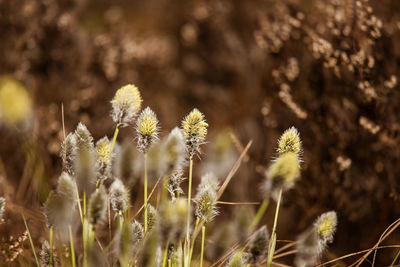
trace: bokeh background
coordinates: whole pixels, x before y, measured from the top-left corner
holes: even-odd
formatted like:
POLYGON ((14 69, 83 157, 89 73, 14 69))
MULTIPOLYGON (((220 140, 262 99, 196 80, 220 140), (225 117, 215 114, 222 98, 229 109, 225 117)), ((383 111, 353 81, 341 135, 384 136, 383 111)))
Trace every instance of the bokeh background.
MULTIPOLYGON (((40 188, 28 177, 39 177, 44 188, 52 189, 61 169, 61 162, 58 156, 63 136, 61 107, 63 103, 66 132, 73 131, 80 120, 84 122, 97 140, 104 135, 112 136, 114 126, 110 116, 110 101, 118 87, 132 82, 140 88, 145 104, 156 112, 161 123, 161 135, 166 135, 195 106, 205 114, 210 127, 209 140, 202 158, 206 159, 222 132, 228 135, 237 154, 249 140, 253 140, 251 150, 222 199, 228 201, 260 201, 263 197, 260 187, 266 168, 275 155, 276 140, 285 129, 293 125, 299 130, 303 143, 302 177, 294 189, 285 194, 278 229, 278 238, 293 240, 321 213, 330 210, 337 210, 339 223, 335 240, 324 258, 328 259, 371 247, 387 227, 399 217, 400 131, 400 94, 398 82, 400 71, 400 2, 395 0, 366 1, 362 0, 254 0, 250 1, 234 0, 149 0, 145 1, 123 0, 105 1, 73 0, 0 0, 0 76, 21 81, 29 92, 34 102, 34 115, 27 130, 11 130, 3 126, 0 131, 0 156, 1 193, 13 201, 8 211, 10 219, 2 228, 2 236, 24 229, 17 210, 38 209, 43 199, 29 187, 40 188), (11 224, 13 216, 21 225, 11 224)), ((379 251, 377 261, 382 265, 390 263, 397 251, 393 249, 379 251)), ((229 206, 223 206, 221 215, 216 223, 222 225, 234 210, 229 206)), ((134 140, 134 128, 121 129, 121 139, 134 140)), ((275 205, 270 206, 264 221, 271 225, 275 205)), ((400 236, 394 233, 384 244, 399 244, 400 236)), ((44 220, 32 213, 31 223, 39 227, 44 220)))

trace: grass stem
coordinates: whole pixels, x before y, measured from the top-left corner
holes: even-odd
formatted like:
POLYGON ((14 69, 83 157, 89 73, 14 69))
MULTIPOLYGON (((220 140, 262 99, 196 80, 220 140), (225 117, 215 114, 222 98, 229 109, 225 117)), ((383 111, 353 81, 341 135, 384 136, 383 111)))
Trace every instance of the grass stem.
POLYGON ((276 208, 274 222, 271 237, 269 245, 269 248, 267 260, 267 265, 265 266, 269 267, 271 266, 273 257, 275 251, 276 243, 276 229, 279 211, 282 194, 282 188, 279 193, 279 195, 276 208))
POLYGON ((22 216, 26 229, 30 243, 34 256, 37 267, 41 267, 40 266, 37 256, 33 242, 28 226, 26 222, 26 220, 23 214, 22 215, 22 216))
POLYGON ((202 228, 202 234, 201 249, 200 267, 203 267, 203 262, 204 252, 205 236, 205 225, 203 225, 202 228))
POLYGON ((69 225, 69 231, 70 245, 71 255, 72 267, 75 267, 76 266, 75 257, 74 243, 73 238, 72 232, 71 225, 69 225))
POLYGON ((252 232, 256 227, 261 220, 269 204, 269 199, 265 199, 262 203, 257 212, 257 213, 252 222, 250 225, 250 232, 252 232))
POLYGON ((147 231, 147 153, 145 153, 144 156, 144 228, 145 234, 147 231))

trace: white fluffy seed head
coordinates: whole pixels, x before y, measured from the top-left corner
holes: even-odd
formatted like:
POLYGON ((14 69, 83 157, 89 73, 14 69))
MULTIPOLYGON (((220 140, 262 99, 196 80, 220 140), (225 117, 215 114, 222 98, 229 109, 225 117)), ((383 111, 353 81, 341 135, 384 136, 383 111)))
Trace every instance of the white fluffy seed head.
POLYGON ((117 213, 122 213, 128 209, 129 207, 129 192, 127 189, 119 179, 115 179, 111 186, 110 187, 110 198, 112 209, 117 213))
POLYGON ((155 113, 148 107, 141 112, 136 122, 137 142, 138 150, 143 153, 147 153, 150 147, 158 138, 158 130, 159 132, 158 120, 155 113))
POLYGON ((111 102, 112 106, 112 112, 111 114, 114 122, 124 127, 131 123, 139 111, 141 106, 142 100, 140 93, 138 89, 135 85, 129 84, 120 88, 116 93, 114 97, 111 102))
POLYGON ((217 198, 218 182, 216 177, 212 174, 205 174, 202 178, 200 185, 198 187, 197 193, 195 199, 196 207, 195 212, 196 216, 206 222, 210 222, 217 214, 218 216, 218 211, 216 205, 217 198))

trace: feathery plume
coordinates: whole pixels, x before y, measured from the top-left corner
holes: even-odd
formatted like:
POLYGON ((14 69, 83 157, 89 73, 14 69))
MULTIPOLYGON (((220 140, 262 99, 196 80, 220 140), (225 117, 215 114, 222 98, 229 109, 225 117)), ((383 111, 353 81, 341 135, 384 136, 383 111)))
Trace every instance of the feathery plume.
POLYGON ((208 125, 205 120, 204 116, 198 109, 194 109, 183 119, 182 124, 183 133, 186 143, 186 147, 190 157, 191 157, 196 153, 200 153, 200 145, 204 143, 207 133, 207 129, 208 125))
POLYGON ((107 206, 107 196, 104 187, 100 187, 99 190, 97 190, 91 194, 88 205, 88 214, 89 222, 92 224, 93 228, 100 223, 105 220, 106 216, 107 206))
POLYGON ((65 171, 71 175, 75 175, 74 167, 74 163, 76 156, 76 138, 74 133, 69 133, 63 141, 61 147, 60 157, 62 158, 63 166, 64 171, 65 171))
POLYGON ((136 130, 138 135, 137 138, 137 146, 140 152, 145 153, 149 150, 150 146, 158 139, 158 120, 154 112, 148 107, 142 111, 138 118, 136 122, 136 130))
POLYGON ((132 240, 134 244, 134 246, 136 246, 143 240, 144 236, 144 231, 143 227, 138 221, 134 220, 132 223, 132 240))
POLYGON ((123 127, 128 125, 132 121, 139 111, 141 106, 142 100, 140 93, 138 89, 135 85, 129 84, 118 89, 114 97, 111 101, 112 107, 112 116, 113 120, 117 125, 121 125, 123 127))
POLYGON ((265 225, 259 229, 256 233, 254 233, 249 244, 248 251, 247 249, 248 255, 248 262, 252 264, 254 264, 260 262, 264 259, 266 258, 268 249, 269 239, 269 234, 267 229, 265 225))
POLYGON ((10 77, 5 77, 0 80, 0 123, 3 122, 9 125, 13 125, 22 123, 27 122, 32 113, 32 103, 31 98, 28 93, 25 87, 21 83, 14 79, 10 77))
POLYGON ((216 205, 217 197, 218 183, 217 179, 213 174, 209 173, 210 174, 203 175, 201 182, 198 187, 197 193, 194 201, 196 204, 196 208, 195 212, 196 216, 206 222, 210 222, 218 213, 216 205))
POLYGON ((288 152, 292 152, 298 155, 300 154, 302 150, 300 136, 298 130, 294 127, 292 127, 288 129, 283 133, 278 141, 278 145, 277 152, 281 155, 288 152))
POLYGON ((166 165, 166 173, 169 174, 174 171, 182 168, 183 164, 185 163, 186 153, 185 139, 182 133, 182 130, 177 127, 175 127, 168 136, 162 146, 164 161, 166 165))
POLYGON ((119 179, 115 179, 111 186, 110 187, 110 199, 112 208, 116 213, 121 214, 126 211, 129 207, 129 192, 124 185, 119 179))

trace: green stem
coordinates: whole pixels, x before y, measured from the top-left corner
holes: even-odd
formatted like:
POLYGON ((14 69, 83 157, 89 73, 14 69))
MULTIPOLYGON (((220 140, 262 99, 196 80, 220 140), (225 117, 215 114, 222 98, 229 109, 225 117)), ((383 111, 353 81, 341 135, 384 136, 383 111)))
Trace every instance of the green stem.
POLYGON ((73 238, 72 232, 71 225, 69 225, 69 233, 70 243, 71 257, 72 263, 72 267, 75 267, 76 266, 75 259, 75 254, 73 238))
POLYGON ((400 255, 400 250, 399 250, 394 259, 390 266, 390 267, 394 266, 396 262, 400 255))
POLYGON ((279 211, 282 194, 282 188, 279 193, 279 195, 276 208, 274 222, 271 237, 269 245, 269 248, 267 262, 267 267, 270 267, 272 263, 273 256, 275 251, 276 241, 276 229, 279 211))
POLYGON ((203 267, 203 261, 204 251, 205 235, 205 225, 203 225, 202 228, 202 234, 201 249, 200 267, 203 267))
POLYGON ((117 124, 115 129, 112 141, 111 148, 111 152, 112 154, 116 141, 119 131, 119 124, 117 124))
POLYGON ((168 259, 168 267, 171 267, 171 259, 168 259))
POLYGON ((78 187, 76 182, 75 180, 76 194, 77 200, 80 217, 82 225, 83 223, 83 216, 82 209, 80 201, 78 187))
POLYGON ((51 267, 53 264, 53 227, 50 227, 49 232, 49 241, 50 245, 49 243, 50 248, 49 249, 50 256, 49 263, 51 267))
POLYGON ((262 203, 257 212, 257 213, 252 222, 250 225, 250 232, 252 232, 261 220, 269 204, 269 199, 265 199, 262 203))
POLYGON ((84 190, 83 195, 83 216, 86 217, 86 193, 84 190))
POLYGON ((147 153, 145 153, 144 156, 144 228, 145 234, 147 231, 147 153))
POLYGON ((191 204, 191 195, 192 179, 193 161, 192 155, 190 158, 189 173, 189 177, 188 194, 188 205, 187 222, 187 229, 186 240, 189 244, 190 241, 189 236, 190 230, 191 204))
MULTIPOLYGON (((191 261, 193 253, 194 246, 195 242, 195 240, 191 240, 193 241, 190 247, 190 251, 188 265, 190 266, 191 261)), ((198 226, 200 222, 200 220, 198 217, 196 220, 195 227, 193 233, 196 232, 198 226)))
POLYGON ((165 267, 166 266, 168 251, 169 242, 168 241, 164 251, 163 259, 162 263, 162 267, 165 267))
POLYGON ((33 242, 28 226, 25 219, 24 215, 22 213, 22 216, 26 229, 30 243, 34 256, 37 267, 41 267, 40 266, 37 256, 33 242))

